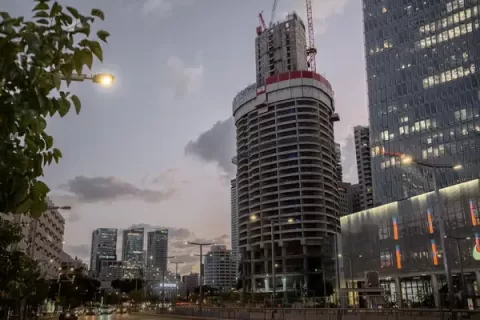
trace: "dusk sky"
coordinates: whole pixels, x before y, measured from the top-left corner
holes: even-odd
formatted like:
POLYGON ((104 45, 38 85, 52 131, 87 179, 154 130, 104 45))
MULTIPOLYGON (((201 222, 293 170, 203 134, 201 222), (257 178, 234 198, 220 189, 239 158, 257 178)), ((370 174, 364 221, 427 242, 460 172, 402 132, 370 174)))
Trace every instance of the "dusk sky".
MULTIPOLYGON (((114 88, 105 89, 88 82, 73 84, 70 89, 82 99, 83 110, 78 116, 73 112, 63 119, 55 118, 49 121, 48 131, 54 136, 56 147, 62 150, 64 156, 60 163, 47 168, 45 178, 52 190, 50 195, 57 204, 73 206, 71 212, 61 212, 67 218, 64 251, 89 262, 91 234, 95 228, 108 227, 123 229, 135 225, 170 227, 172 237, 169 255, 185 255, 197 248, 185 248, 181 243, 186 240, 209 239, 230 245, 230 181, 235 171, 229 160, 235 155, 235 138, 232 117, 232 101, 235 95, 255 79, 254 41, 259 12, 263 10, 265 18, 269 22, 273 0, 62 0, 60 4, 71 5, 88 14, 93 7, 104 11, 106 19, 94 26, 112 33, 104 48, 104 64, 96 63, 93 72, 110 71, 116 76, 114 88)), ((336 108, 342 120, 335 124, 336 141, 342 143, 345 181, 356 182, 355 158, 351 137, 353 126, 367 124, 367 105, 363 40, 362 5, 360 0, 313 0, 317 53, 317 71, 327 77, 335 90, 336 108)), ((32 0, 1 0, 0 9, 13 15, 31 17, 32 0)), ((306 22, 305 0, 279 0, 276 18, 283 19, 287 12, 296 10, 306 22)), ((189 272, 194 264, 188 263, 180 271, 189 272)))

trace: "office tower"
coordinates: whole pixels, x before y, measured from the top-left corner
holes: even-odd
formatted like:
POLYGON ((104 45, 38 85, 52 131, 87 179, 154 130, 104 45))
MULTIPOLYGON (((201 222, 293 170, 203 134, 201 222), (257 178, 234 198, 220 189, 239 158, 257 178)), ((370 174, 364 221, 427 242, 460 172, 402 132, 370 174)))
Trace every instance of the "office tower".
POLYGON ((232 179, 231 182, 231 237, 232 257, 235 262, 235 270, 238 270, 239 255, 238 242, 238 221, 237 198, 237 184, 236 179, 232 179))
POLYGON ((144 228, 134 228, 134 229, 123 230, 122 249, 122 259, 125 264, 133 268, 139 268, 143 267, 144 263, 144 257, 143 253, 144 245, 144 228))
MULTIPOLYGON (((333 91, 328 81, 318 74, 306 70, 306 62, 298 55, 298 66, 288 65, 285 73, 278 73, 275 64, 272 73, 265 71, 261 63, 257 69, 257 83, 242 90, 233 100, 233 112, 236 128, 237 152, 237 193, 239 224, 239 248, 249 291, 272 292, 275 285, 276 292, 299 290, 303 288, 322 294, 317 285, 322 282, 323 274, 329 283, 335 283, 334 250, 334 237, 340 231, 335 148, 332 122, 339 119, 334 110, 333 91), (272 264, 271 234, 273 227, 275 260, 272 264), (275 268, 275 278, 271 277, 274 264, 275 268)), ((286 22, 273 25, 272 29, 265 31, 268 35, 287 32, 295 33, 295 37, 290 37, 288 44, 280 44, 283 48, 276 51, 277 59, 283 59, 280 53, 293 57, 292 53, 305 50, 305 33, 303 23, 297 15, 288 15, 286 22)), ((263 34, 256 41, 257 62, 262 59, 263 34), (260 45, 260 58, 258 58, 258 45, 260 45)))
POLYGON ((337 178, 339 182, 342 182, 343 180, 343 172, 341 154, 341 146, 339 143, 335 143, 335 152, 336 166, 337 178))
POLYGON ((167 267, 168 261, 167 262, 168 252, 168 229, 159 229, 154 231, 148 232, 147 241, 147 274, 150 280, 160 279, 164 276, 167 271, 167 267))
POLYGON ((480 60, 479 2, 475 0, 401 1, 391 1, 363 0, 366 54, 371 138, 374 203, 383 204, 409 197, 424 192, 432 184, 428 174, 414 167, 406 168, 399 164, 398 158, 382 155, 386 152, 406 153, 422 161, 438 164, 463 164, 463 170, 457 171, 447 169, 436 175, 440 187, 452 185, 458 181, 480 177, 480 160, 478 156, 480 143, 480 104, 478 72, 480 60))
POLYGON ((367 209, 373 207, 372 177, 370 148, 369 135, 369 128, 364 126, 354 126, 354 139, 356 154, 356 158, 358 178, 360 189, 360 207, 358 211, 367 209))
POLYGON ((259 34, 255 41, 256 54, 257 82, 257 87, 265 86, 265 81, 268 77, 295 70, 307 70, 306 49, 307 45, 306 43, 305 26, 303 22, 297 14, 294 13, 287 16, 285 21, 276 24, 268 30, 259 34))
POLYGON ((91 258, 90 263, 90 270, 94 276, 98 276, 101 270, 102 262, 103 260, 108 261, 117 261, 117 229, 111 228, 100 228, 93 231, 92 234, 91 258))
POLYGON ((182 281, 184 285, 187 295, 194 293, 195 287, 196 289, 199 285, 199 274, 197 273, 191 273, 187 275, 185 275, 182 277, 182 281))
POLYGON ((235 268, 236 264, 233 258, 232 251, 226 249, 226 246, 222 245, 211 246, 210 251, 205 255, 204 266, 204 281, 205 285, 218 289, 221 292, 230 292, 233 287, 234 289, 236 282, 236 270, 235 268))

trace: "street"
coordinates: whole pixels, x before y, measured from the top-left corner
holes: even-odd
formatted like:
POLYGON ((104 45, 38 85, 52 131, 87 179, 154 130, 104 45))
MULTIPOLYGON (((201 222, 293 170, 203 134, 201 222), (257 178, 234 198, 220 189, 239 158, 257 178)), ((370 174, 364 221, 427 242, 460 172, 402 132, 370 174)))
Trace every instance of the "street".
POLYGON ((134 313, 132 314, 114 314, 108 315, 86 316, 81 316, 77 319, 79 320, 150 320, 157 319, 160 317, 159 316, 152 313, 134 313))

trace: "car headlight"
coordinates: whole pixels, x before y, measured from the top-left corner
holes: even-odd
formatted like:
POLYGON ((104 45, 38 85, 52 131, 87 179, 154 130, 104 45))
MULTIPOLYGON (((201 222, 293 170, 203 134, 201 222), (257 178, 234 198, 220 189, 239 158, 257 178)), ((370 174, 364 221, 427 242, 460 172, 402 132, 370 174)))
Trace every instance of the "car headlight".
POLYGON ((67 313, 66 316, 69 317, 72 315, 69 313, 67 313))

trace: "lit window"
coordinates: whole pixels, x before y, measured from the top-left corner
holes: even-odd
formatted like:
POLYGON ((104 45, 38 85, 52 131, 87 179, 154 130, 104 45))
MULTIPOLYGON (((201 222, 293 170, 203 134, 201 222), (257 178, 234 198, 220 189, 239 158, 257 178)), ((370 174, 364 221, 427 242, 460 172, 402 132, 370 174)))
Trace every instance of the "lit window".
POLYGON ((461 24, 460 27, 460 31, 462 35, 465 35, 467 32, 466 26, 465 24, 461 24))
POLYGON ((459 77, 457 75, 457 70, 455 69, 453 69, 452 72, 452 79, 455 80, 459 77))
POLYGON ((425 27, 424 26, 420 26, 420 33, 424 33, 425 31, 425 27))
POLYGON ((459 17, 460 21, 464 21, 466 17, 465 16, 465 11, 461 11, 460 13, 459 11, 459 17))
POLYGON ((460 21, 459 16, 459 14, 457 13, 453 15, 453 20, 455 24, 459 22, 460 21))
POLYGON ((471 17, 471 9, 469 8, 465 10, 465 15, 466 19, 470 19, 471 17))
POLYGON ((425 89, 429 87, 429 85, 428 78, 427 78, 423 80, 423 86, 425 89))
POLYGON ((451 12, 452 10, 452 3, 450 2, 448 3, 447 4, 447 12, 451 12))
POLYGON ((442 20, 442 27, 445 28, 447 27, 447 20, 448 19, 444 18, 442 20))
POLYGON ((475 72, 475 64, 473 64, 470 66, 470 70, 471 74, 474 74, 475 72))
POLYGON ((467 22, 466 27, 468 33, 472 32, 472 23, 468 23, 467 22))
POLYGON ((382 8, 382 13, 386 13, 387 12, 387 8, 385 7, 382 8))

